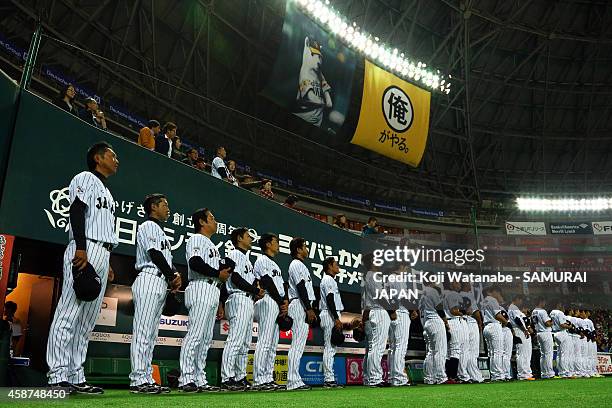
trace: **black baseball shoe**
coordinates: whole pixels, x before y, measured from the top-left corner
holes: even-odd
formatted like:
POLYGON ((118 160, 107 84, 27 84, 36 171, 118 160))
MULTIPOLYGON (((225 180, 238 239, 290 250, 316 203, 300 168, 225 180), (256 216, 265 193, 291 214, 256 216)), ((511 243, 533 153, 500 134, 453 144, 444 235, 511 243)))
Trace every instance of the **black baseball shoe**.
POLYGON ((391 383, 383 382, 379 382, 381 383, 373 384, 369 385, 369 387, 374 388, 383 388, 392 386, 389 384, 391 383))
POLYGON ((221 391, 219 387, 214 386, 210 385, 206 384, 208 385, 200 386, 198 388, 198 392, 216 393, 221 391))
POLYGON ((324 382, 323 387, 328 389, 337 388, 338 386, 336 382, 324 382))
POLYGON ((134 386, 130 386, 130 392, 134 394, 160 394, 161 390, 157 387, 145 383, 140 385, 134 386))
POLYGON ((269 382, 268 385, 273 388, 273 391, 279 391, 286 390, 286 385, 276 384, 278 383, 273 382, 269 382))
POLYGON ((79 394, 96 395, 100 395, 104 393, 104 390, 100 387, 91 385, 86 382, 81 383, 77 384, 72 384, 73 390, 74 388, 75 393, 79 394))
POLYGON ((170 387, 163 386, 159 384, 155 383, 150 383, 149 385, 153 387, 157 387, 160 391, 160 393, 170 393, 171 391, 170 387))
POLYGON ((236 381, 236 383, 240 388, 240 389, 244 391, 248 391, 252 388, 252 384, 245 378, 236 381))
POLYGON ((221 390, 230 391, 237 391, 242 389, 240 385, 232 378, 231 378, 226 381, 221 383, 221 390))
POLYGON ((309 390, 310 390, 313 388, 309 385, 305 384, 297 388, 290 390, 292 391, 309 390))
POLYGON ((63 382, 49 384, 49 387, 55 390, 61 390, 66 392, 70 395, 72 395, 76 394, 75 388, 74 388, 72 384, 66 381, 61 381, 63 382))
POLYGON ((191 393, 195 392, 199 392, 199 388, 195 383, 191 382, 182 386, 181 389, 182 392, 191 392, 191 393))

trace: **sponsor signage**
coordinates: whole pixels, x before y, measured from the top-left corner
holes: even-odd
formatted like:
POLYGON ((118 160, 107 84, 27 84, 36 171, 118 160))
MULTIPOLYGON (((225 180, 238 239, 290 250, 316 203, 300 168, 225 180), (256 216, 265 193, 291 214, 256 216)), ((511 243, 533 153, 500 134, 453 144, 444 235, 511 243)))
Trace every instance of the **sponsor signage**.
POLYGON ((549 227, 551 235, 574 235, 578 234, 583 235, 587 235, 593 234, 593 229, 591 223, 585 222, 565 222, 561 223, 550 223, 549 227))
POLYGON ((602 353, 598 353, 597 358, 597 369, 598 373, 603 375, 608 374, 612 374, 612 358, 611 354, 607 353, 606 354, 602 353))
POLYGON ((188 328, 188 316, 182 315, 166 316, 162 315, 160 319, 159 326, 159 330, 166 330, 187 332, 188 328))
POLYGON ((544 222, 505 222, 506 235, 546 235, 546 227, 544 222))
MULTIPOLYGON (((274 360, 273 379, 277 384, 286 385, 287 381, 288 371, 288 355, 277 355, 274 360)), ((254 381, 253 374, 254 354, 249 354, 247 364, 247 379, 250 383, 254 381)))
MULTIPOLYGON (((303 356, 300 361, 300 376, 305 383, 311 385, 321 385, 324 381, 323 362, 321 356, 303 356)), ((336 382, 340 384, 346 384, 346 362, 344 357, 334 357, 334 366, 333 366, 336 382)))
POLYGON ((592 222, 592 229, 594 234, 597 235, 612 235, 612 221, 599 221, 597 222, 592 222))

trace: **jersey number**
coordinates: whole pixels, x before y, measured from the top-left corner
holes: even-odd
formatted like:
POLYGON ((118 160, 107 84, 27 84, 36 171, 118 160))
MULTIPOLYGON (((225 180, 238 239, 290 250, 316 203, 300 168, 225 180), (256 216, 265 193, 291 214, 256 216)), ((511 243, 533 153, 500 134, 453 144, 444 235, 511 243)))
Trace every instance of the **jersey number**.
POLYGON ((161 249, 162 251, 167 249, 170 250, 171 250, 171 246, 170 242, 166 240, 167 241, 162 241, 161 245, 161 249))
MULTIPOLYGON (((108 209, 109 207, 108 199, 105 197, 97 197, 96 199, 97 203, 96 204, 96 208, 101 209, 101 208, 108 209)), ((112 213, 114 214, 114 206, 111 204, 110 208, 112 213)))

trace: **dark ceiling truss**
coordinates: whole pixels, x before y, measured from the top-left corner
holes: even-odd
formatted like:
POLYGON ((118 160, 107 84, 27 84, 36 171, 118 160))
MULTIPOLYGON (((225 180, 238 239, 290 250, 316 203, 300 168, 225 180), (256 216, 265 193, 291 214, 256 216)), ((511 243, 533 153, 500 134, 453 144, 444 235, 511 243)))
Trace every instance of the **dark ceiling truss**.
MULTIPOLYGON (((32 30, 18 30, 18 24, 42 12, 46 33, 144 73, 139 74, 45 39, 39 63, 55 65, 99 92, 104 99, 116 101, 140 116, 177 120, 182 135, 209 148, 226 143, 231 155, 258 168, 313 186, 376 199, 435 206, 476 206, 484 199, 507 199, 520 192, 578 192, 612 190, 612 121, 609 116, 612 101, 612 40, 610 6, 606 1, 486 0, 336 0, 334 6, 363 29, 432 67, 453 75, 451 95, 432 94, 429 141, 420 168, 413 169, 346 143, 350 135, 335 140, 308 126, 258 94, 268 79, 281 39, 285 0, 197 0, 186 2, 159 0, 112 1, 38 0, 10 0, 9 12, 0 21, 1 32, 27 42, 32 30), (298 134, 322 144, 302 140, 298 134)), ((356 125, 357 97, 347 120, 347 133, 356 125)))

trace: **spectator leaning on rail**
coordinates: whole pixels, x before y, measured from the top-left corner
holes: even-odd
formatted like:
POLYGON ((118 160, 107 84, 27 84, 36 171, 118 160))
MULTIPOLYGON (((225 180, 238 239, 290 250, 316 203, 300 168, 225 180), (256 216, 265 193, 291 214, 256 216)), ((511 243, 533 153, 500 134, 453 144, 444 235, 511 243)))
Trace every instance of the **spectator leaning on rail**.
POLYGON ((155 141, 157 136, 160 132, 161 128, 160 123, 156 120, 149 120, 148 125, 140 129, 138 139, 138 144, 150 150, 155 150, 155 141))
POLYGON ((296 203, 299 201, 296 195, 290 194, 285 200, 283 204, 283 206, 287 207, 294 210, 299 211, 296 207, 296 203))
POLYGON ((335 216, 334 225, 334 226, 345 230, 349 228, 348 227, 346 216, 344 214, 340 213, 335 216))
POLYGON ((206 171, 206 164, 203 158, 198 158, 195 162, 195 163, 194 167, 199 170, 202 171, 206 171))
POLYGON ((63 89, 58 97, 55 101, 55 104, 59 107, 76 116, 79 117, 79 111, 75 103, 75 99, 76 93, 74 86, 71 84, 67 84, 63 89))
POLYGON ((177 134, 177 125, 171 122, 167 122, 163 127, 163 131, 159 133, 156 137, 155 142, 155 151, 168 157, 171 157, 173 148, 174 140, 177 134))
POLYGON ((229 160, 227 164, 228 181, 232 184, 236 186, 239 186, 238 177, 236 174, 236 162, 233 160, 229 160))
POLYGON ((227 154, 225 149, 223 146, 219 146, 216 151, 216 157, 213 159, 211 167, 211 175, 215 177, 229 182, 227 167, 225 163, 226 154, 227 154))
POLYGON ((372 216, 370 216, 367 224, 363 226, 362 231, 362 235, 364 236, 373 234, 377 234, 379 233, 377 229, 377 221, 376 217, 372 216))
POLYGON ((196 162, 198 161, 199 157, 198 158, 199 155, 197 149, 193 148, 192 148, 187 151, 187 155, 186 156, 182 161, 183 163, 193 167, 196 167, 196 162))
POLYGON ((272 183, 270 180, 264 179, 262 183, 262 187, 259 192, 260 195, 268 199, 273 200, 274 198, 274 194, 272 190, 272 183))
POLYGON ((182 161, 186 158, 186 154, 183 150, 183 147, 182 142, 179 136, 174 137, 174 141, 172 149, 172 157, 173 159, 178 161, 182 161))
POLYGON ((106 130, 107 128, 104 113, 99 109, 97 101, 90 97, 85 100, 85 104, 86 108, 80 115, 81 119, 94 126, 106 130))

